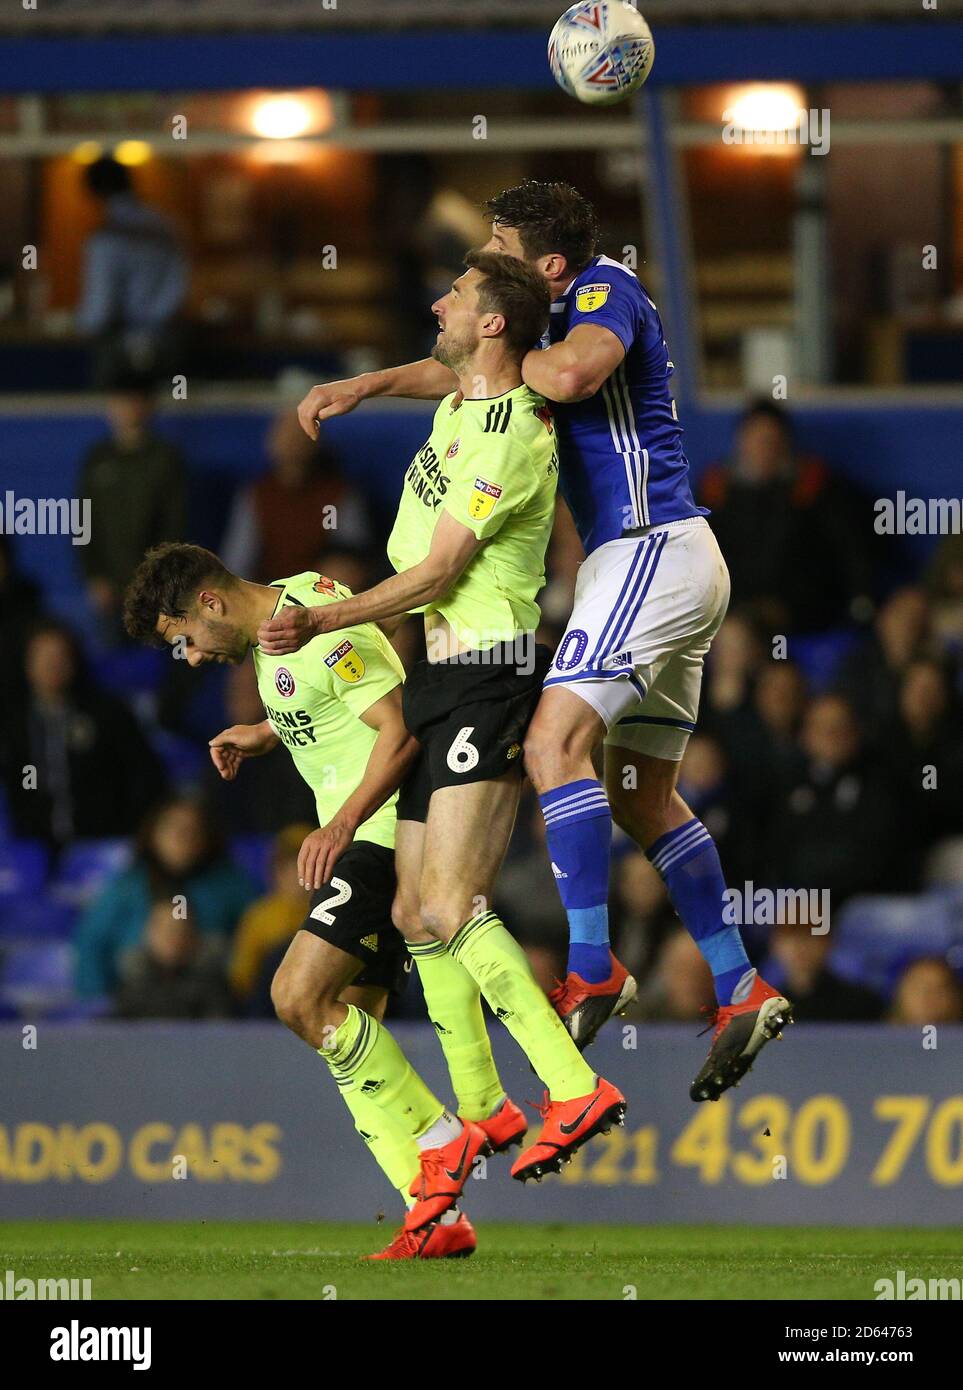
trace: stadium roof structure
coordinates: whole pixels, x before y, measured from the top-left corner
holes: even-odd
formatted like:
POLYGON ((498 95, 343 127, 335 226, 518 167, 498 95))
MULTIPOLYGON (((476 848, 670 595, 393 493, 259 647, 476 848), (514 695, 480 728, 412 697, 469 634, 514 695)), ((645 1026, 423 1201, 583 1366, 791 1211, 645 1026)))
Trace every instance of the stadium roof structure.
MULTIPOLYGON (((470 5, 461 0, 273 0, 266 5, 263 0, 154 0, 132 6, 129 0, 36 0, 36 9, 12 8, 0 21, 0 30, 36 33, 45 30, 110 32, 167 29, 183 32, 208 28, 247 30, 294 28, 315 30, 438 26, 472 28, 550 26, 565 7, 564 0, 486 0, 482 5, 470 5)), ((642 0, 638 6, 652 23, 763 23, 771 21, 849 23, 859 19, 913 19, 906 0, 809 0, 642 0)), ((963 0, 933 0, 933 19, 963 15, 963 0)), ((922 0, 916 8, 925 15, 922 0)))

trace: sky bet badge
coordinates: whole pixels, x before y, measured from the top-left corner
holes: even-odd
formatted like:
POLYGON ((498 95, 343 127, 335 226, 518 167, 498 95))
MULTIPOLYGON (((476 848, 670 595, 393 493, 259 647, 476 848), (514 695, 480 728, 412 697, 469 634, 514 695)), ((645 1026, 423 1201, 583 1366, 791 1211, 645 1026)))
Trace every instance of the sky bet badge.
POLYGON ((479 477, 476 477, 469 501, 468 509, 470 517, 474 520, 483 520, 491 514, 502 493, 502 488, 479 477))
POLYGON ((605 305, 610 292, 610 284, 594 284, 581 287, 576 294, 576 309, 580 312, 592 312, 605 305))
POLYGON ((328 654, 324 658, 325 664, 344 681, 351 683, 357 683, 362 678, 365 672, 365 663, 353 647, 352 643, 346 639, 328 654))

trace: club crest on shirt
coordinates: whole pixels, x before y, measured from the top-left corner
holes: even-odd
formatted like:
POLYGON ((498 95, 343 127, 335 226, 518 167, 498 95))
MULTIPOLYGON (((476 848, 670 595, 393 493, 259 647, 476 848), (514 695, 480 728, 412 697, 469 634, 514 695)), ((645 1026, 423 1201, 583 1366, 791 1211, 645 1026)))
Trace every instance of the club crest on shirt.
POLYGON ((330 595, 335 595, 336 591, 335 580, 323 575, 312 585, 314 591, 330 595))
POLYGON ((283 697, 287 698, 291 696, 295 693, 296 686, 294 678, 288 670, 283 667, 279 667, 275 673, 275 683, 278 693, 283 697))
POLYGON ((576 309, 580 312, 592 312, 603 306, 606 302, 610 292, 611 285, 602 283, 580 287, 576 294, 576 309))
POLYGON ((455 439, 447 451, 446 458, 451 459, 457 455, 460 447, 460 436, 455 439))
POLYGON ((534 414, 542 423, 550 434, 553 432, 553 418, 551 410, 547 404, 546 404, 534 410, 534 414))
POLYGON ((481 520, 487 518, 492 512, 503 491, 501 487, 477 476, 469 499, 468 510, 470 517, 474 520, 481 520))
POLYGON ((349 683, 355 683, 361 680, 366 670, 365 663, 348 639, 346 639, 324 657, 325 664, 341 679, 349 683))

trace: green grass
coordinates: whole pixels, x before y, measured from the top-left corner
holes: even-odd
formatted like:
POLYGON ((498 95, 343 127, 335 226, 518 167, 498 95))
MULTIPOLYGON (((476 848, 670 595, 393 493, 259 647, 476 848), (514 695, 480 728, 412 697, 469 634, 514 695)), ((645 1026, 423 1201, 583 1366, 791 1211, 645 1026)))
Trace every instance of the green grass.
POLYGON ((627 1284, 635 1287, 638 1299, 873 1299, 873 1282, 902 1268, 921 1278, 957 1273, 963 1239, 959 1231, 901 1229, 549 1226, 486 1226, 479 1231, 479 1249, 471 1259, 370 1265, 358 1257, 387 1243, 388 1229, 346 1224, 278 1223, 13 1222, 0 1226, 0 1279, 7 1268, 29 1278, 91 1278, 93 1299, 319 1299, 333 1285, 338 1299, 507 1300, 622 1300, 627 1284))

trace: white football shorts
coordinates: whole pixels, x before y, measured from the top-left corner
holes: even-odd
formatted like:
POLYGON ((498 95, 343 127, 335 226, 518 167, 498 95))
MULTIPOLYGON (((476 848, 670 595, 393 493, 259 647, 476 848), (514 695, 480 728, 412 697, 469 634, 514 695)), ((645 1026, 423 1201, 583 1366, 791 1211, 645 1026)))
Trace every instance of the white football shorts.
POLYGON ((546 688, 565 686, 592 706, 607 725, 606 744, 674 761, 681 760, 698 715, 704 658, 726 614, 730 592, 729 573, 714 534, 703 516, 648 527, 640 536, 610 541, 593 552, 579 568, 573 612, 544 684, 546 688))

